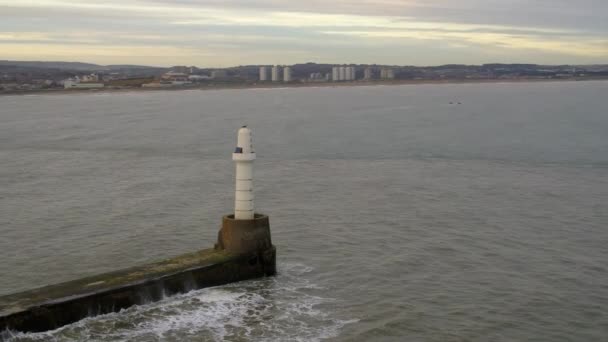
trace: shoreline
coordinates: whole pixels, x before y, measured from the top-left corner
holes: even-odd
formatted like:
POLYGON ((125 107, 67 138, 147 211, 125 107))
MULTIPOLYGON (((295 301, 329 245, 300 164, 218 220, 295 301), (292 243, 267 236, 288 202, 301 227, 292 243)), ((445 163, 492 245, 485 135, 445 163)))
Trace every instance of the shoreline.
POLYGON ((45 89, 18 91, 12 91, 0 92, 0 96, 53 95, 78 94, 118 93, 133 92, 175 91, 194 90, 199 90, 203 91, 212 90, 220 90, 269 89, 304 88, 316 88, 325 87, 329 88, 342 87, 383 86, 416 85, 428 85, 433 84, 437 85, 458 84, 476 84, 523 83, 544 83, 569 82, 608 81, 608 77, 604 78, 582 78, 560 79, 458 79, 436 80, 407 80, 385 81, 368 81, 340 82, 341 83, 327 82, 293 83, 258 83, 236 84, 221 84, 172 87, 146 88, 137 87, 129 88, 74 89, 45 89))

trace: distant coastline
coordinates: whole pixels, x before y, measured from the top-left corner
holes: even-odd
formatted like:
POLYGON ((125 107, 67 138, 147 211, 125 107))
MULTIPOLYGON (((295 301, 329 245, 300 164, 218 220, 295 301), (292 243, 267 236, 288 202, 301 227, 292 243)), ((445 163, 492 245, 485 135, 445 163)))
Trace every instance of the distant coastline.
POLYGON ((342 87, 377 86, 420 85, 437 84, 435 85, 448 84, 467 84, 490 83, 520 83, 559 82, 605 81, 608 81, 608 77, 583 77, 579 78, 555 79, 536 79, 532 78, 512 79, 455 79, 433 80, 402 80, 334 82, 271 83, 250 83, 234 84, 227 83, 196 85, 167 87, 149 88, 135 87, 113 88, 85 89, 44 89, 0 91, 0 96, 7 95, 58 94, 56 95, 75 94, 110 93, 139 92, 172 91, 195 90, 217 90, 240 89, 270 89, 293 88, 314 88, 325 87, 329 88, 342 87))

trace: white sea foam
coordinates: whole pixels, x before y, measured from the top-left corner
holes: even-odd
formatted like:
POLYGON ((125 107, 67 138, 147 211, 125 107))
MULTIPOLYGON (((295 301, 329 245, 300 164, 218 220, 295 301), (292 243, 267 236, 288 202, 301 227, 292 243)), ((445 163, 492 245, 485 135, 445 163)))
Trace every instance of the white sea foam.
POLYGON ((86 340, 107 341, 164 341, 196 339, 222 341, 226 339, 253 341, 274 341, 279 340, 314 341, 337 336, 344 325, 356 321, 336 319, 334 314, 319 306, 334 300, 314 294, 323 288, 307 280, 306 274, 312 271, 310 267, 299 264, 289 264, 280 268, 278 276, 194 291, 165 299, 159 302, 129 308, 120 312, 85 319, 76 323, 53 331, 36 334, 14 334, 10 341, 82 341, 86 340))

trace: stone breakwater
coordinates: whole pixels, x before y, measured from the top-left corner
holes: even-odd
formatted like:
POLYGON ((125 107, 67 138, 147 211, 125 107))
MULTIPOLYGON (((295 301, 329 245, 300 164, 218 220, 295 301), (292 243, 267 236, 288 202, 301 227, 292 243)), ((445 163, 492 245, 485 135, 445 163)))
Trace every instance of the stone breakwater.
POLYGON ((226 216, 215 248, 182 255, 163 261, 76 280, 0 297, 0 333, 0 341, 8 336, 8 331, 37 332, 51 330, 84 318, 119 311, 130 306, 145 304, 176 294, 187 292, 191 290, 220 285, 259 277, 275 275, 276 271, 276 249, 271 243, 268 217, 257 213, 252 220, 235 220, 226 216))

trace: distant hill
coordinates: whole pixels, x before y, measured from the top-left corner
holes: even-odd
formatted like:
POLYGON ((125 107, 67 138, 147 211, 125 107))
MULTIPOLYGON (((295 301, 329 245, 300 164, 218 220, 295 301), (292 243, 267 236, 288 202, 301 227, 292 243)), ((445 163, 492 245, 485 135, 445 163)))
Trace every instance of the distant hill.
POLYGON ((51 62, 43 61, 18 61, 0 60, 0 66, 14 66, 24 68, 51 69, 69 70, 78 71, 106 71, 128 69, 166 69, 164 68, 150 66, 130 65, 110 65, 106 66, 88 63, 74 62, 67 62, 55 61, 51 62))
POLYGON ((105 67, 111 70, 124 69, 167 69, 167 68, 151 66, 131 65, 107 65, 105 67))
POLYGON ((14 66, 31 68, 48 69, 80 70, 103 70, 107 68, 99 65, 86 63, 76 62, 56 62, 34 61, 18 61, 0 60, 0 66, 14 66))

